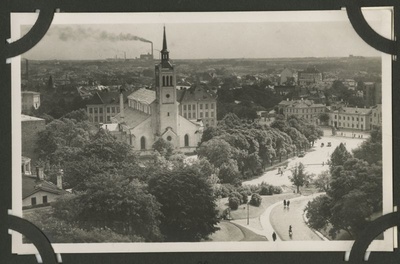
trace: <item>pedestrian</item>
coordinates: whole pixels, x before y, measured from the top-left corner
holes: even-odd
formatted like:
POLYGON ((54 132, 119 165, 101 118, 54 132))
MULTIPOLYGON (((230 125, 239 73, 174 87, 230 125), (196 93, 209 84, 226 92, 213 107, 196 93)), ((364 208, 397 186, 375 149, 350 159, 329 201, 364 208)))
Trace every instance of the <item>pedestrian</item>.
POLYGON ((285 199, 283 202, 284 206, 285 208, 287 204, 286 200, 285 199))
POLYGON ((292 238, 292 234, 293 234, 292 230, 292 226, 290 224, 289 229, 289 237, 292 238))
POLYGON ((272 235, 273 241, 276 241, 277 237, 276 233, 274 231, 272 235))
POLYGON ((288 208, 290 204, 290 200, 287 200, 286 203, 286 204, 288 208))
POLYGON ((283 174, 283 170, 281 170, 281 177, 283 174))

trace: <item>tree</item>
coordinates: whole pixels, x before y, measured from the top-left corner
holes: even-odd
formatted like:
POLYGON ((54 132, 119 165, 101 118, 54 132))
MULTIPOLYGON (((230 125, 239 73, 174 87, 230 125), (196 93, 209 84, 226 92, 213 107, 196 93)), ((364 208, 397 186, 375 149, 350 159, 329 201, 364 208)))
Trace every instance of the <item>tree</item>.
POLYGON ((329 120, 329 114, 327 113, 322 113, 319 115, 319 119, 322 124, 328 124, 329 120))
POLYGON ((85 110, 83 109, 79 109, 66 114, 65 116, 64 114, 64 118, 70 119, 74 119, 77 122, 81 122, 88 121, 88 116, 85 110))
POLYGON ((331 160, 330 164, 331 168, 334 168, 335 166, 339 166, 344 164, 351 156, 351 155, 347 150, 343 143, 340 143, 339 146, 336 147, 334 151, 331 155, 331 160))
POLYGON ((323 191, 325 192, 329 190, 330 186, 331 179, 329 170, 327 170, 322 172, 318 175, 318 177, 314 180, 314 184, 318 189, 319 191, 323 191))
POLYGON ((79 223, 83 226, 88 225, 99 228, 108 227, 119 233, 135 235, 142 237, 147 241, 160 241, 162 238, 159 230, 160 218, 160 205, 154 196, 148 192, 147 186, 136 179, 131 179, 122 175, 108 172, 96 175, 86 182, 87 189, 83 192, 57 200, 54 205, 54 213, 56 217, 70 221, 74 221, 79 223))
POLYGON ((202 143, 198 151, 199 158, 200 157, 204 157, 208 159, 215 167, 219 167, 223 165, 221 164, 228 162, 232 157, 233 148, 224 140, 219 138, 214 138, 210 140, 202 143))
POLYGON ((329 223, 331 216, 332 215, 330 210, 331 208, 331 202, 332 202, 330 197, 326 195, 322 195, 317 197, 308 203, 305 209, 306 215, 308 219, 308 224, 313 228, 317 230, 324 229, 329 223))
POLYGON ((158 151, 161 155, 167 158, 171 156, 173 151, 173 145, 169 142, 160 137, 154 142, 153 146, 152 146, 154 150, 158 151))
POLYGON ((258 206, 260 206, 262 202, 262 198, 259 194, 256 193, 252 194, 252 195, 249 203, 254 206, 260 207, 258 206))
POLYGON ((297 193, 299 193, 299 188, 305 185, 309 185, 308 184, 310 180, 310 176, 305 172, 305 168, 303 164, 302 163, 298 163, 291 169, 292 175, 290 176, 289 177, 291 181, 297 188, 297 193))
POLYGON ((381 129, 375 129, 371 131, 371 135, 370 138, 363 142, 360 147, 357 148, 353 150, 353 154, 355 158, 361 159, 366 161, 370 164, 377 163, 381 161, 382 161, 382 134, 381 129))
POLYGON ((54 89, 53 80, 51 75, 50 75, 48 80, 47 85, 46 87, 47 91, 53 91, 54 89))
POLYGON ((149 179, 149 190, 157 199, 161 206, 161 211, 163 214, 160 227, 166 241, 178 241, 182 242, 199 241, 206 238, 212 233, 216 231, 217 217, 217 213, 215 201, 211 184, 200 174, 198 170, 188 167, 163 172, 159 175, 154 176, 149 179))
POLYGON ((231 159, 222 164, 219 169, 219 173, 218 176, 221 182, 223 183, 238 184, 240 180, 240 175, 236 161, 232 159, 231 159))

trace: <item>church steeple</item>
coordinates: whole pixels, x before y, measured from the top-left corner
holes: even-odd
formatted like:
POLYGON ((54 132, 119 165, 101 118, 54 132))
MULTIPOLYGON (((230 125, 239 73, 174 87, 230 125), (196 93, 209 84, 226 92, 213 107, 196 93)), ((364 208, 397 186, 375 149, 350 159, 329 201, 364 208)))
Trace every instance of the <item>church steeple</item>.
POLYGON ((163 42, 163 47, 161 51, 161 62, 164 68, 166 66, 169 67, 170 67, 169 60, 169 52, 167 48, 166 31, 164 25, 163 42))

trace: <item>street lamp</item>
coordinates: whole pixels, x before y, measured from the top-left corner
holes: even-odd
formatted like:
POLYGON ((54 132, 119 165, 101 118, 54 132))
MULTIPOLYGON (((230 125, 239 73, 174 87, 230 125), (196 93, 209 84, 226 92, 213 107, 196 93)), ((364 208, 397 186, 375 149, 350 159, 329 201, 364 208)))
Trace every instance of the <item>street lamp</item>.
POLYGON ((249 225, 249 201, 247 204, 247 225, 249 225))

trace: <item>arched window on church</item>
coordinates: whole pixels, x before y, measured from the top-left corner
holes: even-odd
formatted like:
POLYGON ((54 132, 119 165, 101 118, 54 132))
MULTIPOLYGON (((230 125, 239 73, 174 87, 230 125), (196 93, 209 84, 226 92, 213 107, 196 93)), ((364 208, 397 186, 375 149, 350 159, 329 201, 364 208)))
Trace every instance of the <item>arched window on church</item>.
POLYGON ((184 137, 184 143, 185 147, 188 147, 189 145, 189 136, 187 133, 184 137))
POLYGON ((170 84, 168 85, 172 86, 173 84, 173 77, 171 76, 169 77, 170 81, 170 84))
POLYGON ((145 150, 146 148, 146 140, 144 136, 141 137, 141 143, 140 141, 141 146, 141 150, 145 150))
POLYGON ((163 86, 166 86, 166 83, 165 76, 162 77, 162 82, 163 86))

